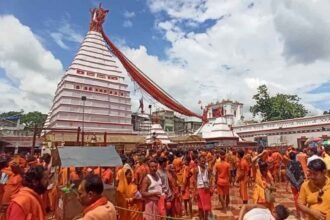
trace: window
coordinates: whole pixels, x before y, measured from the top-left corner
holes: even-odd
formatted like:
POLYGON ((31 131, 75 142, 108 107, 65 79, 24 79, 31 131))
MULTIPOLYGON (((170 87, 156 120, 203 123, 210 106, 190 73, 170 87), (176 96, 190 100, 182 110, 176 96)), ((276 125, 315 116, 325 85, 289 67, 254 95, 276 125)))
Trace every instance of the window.
POLYGON ((88 90, 88 88, 86 87, 84 87, 84 90, 88 90))
POLYGON ((95 75, 95 73, 93 72, 87 72, 87 75, 90 76, 94 77, 95 75))
POLYGON ((125 94, 121 93, 121 97, 122 96, 125 94))
POLYGON ((89 91, 92 91, 92 87, 89 87, 89 91))
POLYGON ((99 92, 103 92, 103 90, 101 89, 99 89, 99 92))
POLYGON ((114 92, 114 95, 117 95, 117 92, 114 92))
POLYGON ((97 74, 97 77, 100 78, 105 79, 107 77, 103 74, 97 74))
POLYGON ((76 71, 78 75, 79 74, 84 75, 84 71, 82 70, 77 69, 76 71))
POLYGON ((80 86, 78 85, 77 84, 75 88, 77 89, 80 89, 80 86))
POLYGON ((98 88, 95 88, 95 91, 98 92, 98 88))
POLYGON ((102 91, 105 93, 107 93, 107 90, 102 91))
POLYGON ((112 91, 110 89, 109 93, 112 94, 112 91))

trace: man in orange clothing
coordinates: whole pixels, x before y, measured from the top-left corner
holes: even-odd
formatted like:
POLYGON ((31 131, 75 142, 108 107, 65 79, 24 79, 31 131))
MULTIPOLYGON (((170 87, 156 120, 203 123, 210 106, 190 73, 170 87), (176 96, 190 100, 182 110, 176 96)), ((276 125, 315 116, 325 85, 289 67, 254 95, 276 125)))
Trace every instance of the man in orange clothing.
POLYGON ((84 208, 83 212, 83 216, 80 220, 115 220, 117 219, 116 215, 116 211, 113 205, 107 198, 102 195, 104 188, 102 180, 100 176, 92 174, 86 176, 80 185, 78 189, 79 199, 84 208))
POLYGON ((223 149, 220 152, 220 162, 215 163, 215 177, 216 185, 218 186, 217 189, 219 196, 219 200, 222 206, 223 211, 226 212, 227 209, 229 205, 229 188, 230 184, 229 180, 230 176, 230 164, 225 160, 226 158, 226 153, 223 149))
POLYGON ((112 168, 102 168, 102 179, 105 184, 112 184, 113 180, 113 173, 111 169, 112 168))
POLYGON ((19 189, 21 188, 22 184, 21 170, 19 166, 16 162, 12 161, 9 164, 12 174, 10 175, 6 184, 4 187, 4 193, 2 199, 2 204, 9 204, 13 196, 18 193, 19 189))
POLYGON ((180 151, 176 153, 176 156, 172 163, 173 164, 176 171, 177 176, 177 180, 180 188, 183 188, 184 183, 183 176, 183 165, 182 154, 180 151))
POLYGON ((281 178, 280 174, 280 170, 283 159, 283 156, 279 153, 281 152, 276 151, 272 153, 271 156, 273 159, 273 163, 274 163, 272 175, 275 181, 276 182, 280 182, 281 178))
POLYGON ((249 167, 248 162, 244 158, 244 154, 245 154, 244 150, 240 149, 239 151, 238 149, 238 156, 239 160, 238 165, 238 174, 237 181, 235 182, 239 183, 240 191, 240 195, 243 201, 243 204, 247 204, 248 200, 248 178, 249 167))
POLYGON ((145 163, 149 160, 146 158, 140 158, 140 163, 135 170, 135 181, 137 185, 139 190, 141 189, 143 180, 145 176, 149 173, 149 168, 147 164, 145 163))
POLYGON ((303 151, 300 149, 298 149, 299 153, 296 156, 296 160, 301 164, 304 174, 304 175, 306 179, 308 175, 307 160, 307 154, 303 151))
POLYGON ((46 170, 41 166, 37 166, 29 169, 25 174, 23 178, 23 187, 19 191, 14 197, 11 202, 7 210, 7 220, 24 220, 28 219, 39 220, 46 220, 46 215, 41 198, 41 195, 46 192, 48 184, 48 174, 46 170))

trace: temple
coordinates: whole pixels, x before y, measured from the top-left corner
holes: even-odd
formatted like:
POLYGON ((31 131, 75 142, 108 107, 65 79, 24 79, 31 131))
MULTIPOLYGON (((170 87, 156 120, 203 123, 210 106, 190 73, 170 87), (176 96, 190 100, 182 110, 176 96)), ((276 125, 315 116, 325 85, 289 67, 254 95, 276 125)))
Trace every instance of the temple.
MULTIPOLYGON (((58 84, 57 88, 47 123, 47 127, 59 129, 76 129, 79 127, 85 132, 92 132, 127 133, 132 133, 131 114, 131 101, 127 83, 125 81, 125 76, 118 64, 118 60, 114 57, 106 43, 101 33, 101 26, 103 22, 96 22, 99 18, 94 9, 91 14, 92 18, 90 29, 82 43, 80 48, 66 72, 58 84)), ((101 8, 105 14, 108 12, 101 8)))
POLYGON ((128 86, 125 82, 125 76, 129 75, 139 86, 156 100, 174 111, 189 116, 202 117, 191 111, 177 101, 162 89, 130 61, 111 41, 105 33, 102 26, 108 11, 100 6, 90 11, 91 15, 90 29, 81 45, 79 50, 65 74, 62 78, 58 85, 46 125, 48 129, 53 130, 62 131, 71 129, 74 133, 74 129, 81 128, 84 133, 89 132, 97 133, 101 132, 123 134, 133 133, 133 127, 131 121, 131 105, 130 94, 128 86), (119 61, 128 73, 123 74, 119 67, 119 61))
POLYGON ((212 103, 208 104, 205 108, 205 116, 207 117, 204 124, 195 132, 195 135, 200 135, 209 145, 225 147, 236 146, 240 145, 243 146, 252 144, 252 142, 247 143, 242 140, 235 132, 232 128, 232 126, 239 123, 242 117, 242 110, 243 104, 238 102, 234 102, 229 100, 223 100, 220 102, 212 103))

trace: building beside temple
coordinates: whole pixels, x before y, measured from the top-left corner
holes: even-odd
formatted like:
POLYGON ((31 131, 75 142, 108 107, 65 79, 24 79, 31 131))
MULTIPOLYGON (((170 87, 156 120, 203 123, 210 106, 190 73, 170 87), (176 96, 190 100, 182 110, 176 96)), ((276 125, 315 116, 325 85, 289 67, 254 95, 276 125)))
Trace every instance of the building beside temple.
POLYGON ((271 146, 292 146, 296 148, 301 148, 306 146, 306 140, 313 138, 320 138, 326 140, 330 139, 330 115, 319 115, 321 116, 316 116, 275 121, 266 122, 249 124, 250 125, 241 125, 233 126, 233 131, 237 134, 243 139, 247 141, 254 141, 258 143, 258 145, 271 146))
POLYGON ((189 120, 185 120, 185 132, 183 133, 188 134, 192 134, 196 132, 202 125, 202 122, 199 120, 195 120, 187 119, 189 120))
MULTIPOLYGON (((0 120, 0 148, 3 152, 3 150, 11 152, 30 151, 32 146, 34 133, 32 130, 25 129, 25 125, 20 122, 20 117, 16 116, 10 116, 12 117, 2 118, 0 120)), ((37 135, 35 146, 39 149, 41 145, 41 140, 37 135)))
POLYGON ((156 111, 152 113, 152 116, 155 117, 157 116, 159 119, 161 125, 165 132, 175 134, 184 133, 185 127, 185 121, 184 119, 177 116, 176 116, 174 112, 170 110, 159 110, 161 111, 156 111))

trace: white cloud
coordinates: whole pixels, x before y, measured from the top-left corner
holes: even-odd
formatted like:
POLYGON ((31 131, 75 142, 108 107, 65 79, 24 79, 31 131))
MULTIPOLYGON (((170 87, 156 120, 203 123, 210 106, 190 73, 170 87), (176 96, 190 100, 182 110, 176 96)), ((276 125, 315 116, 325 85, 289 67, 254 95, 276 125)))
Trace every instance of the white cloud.
POLYGON ((44 112, 48 112, 50 104, 60 76, 63 72, 63 68, 61 62, 54 57, 52 53, 43 47, 29 27, 24 25, 15 17, 11 15, 0 16, 0 29, 4 30, 0 36, 0 67, 5 71, 6 79, 0 77, 0 90, 1 94, 0 105, 0 112, 4 111, 22 109, 27 111, 36 110, 44 112))
POLYGON ((123 27, 132 27, 133 25, 133 23, 129 20, 127 20, 123 22, 123 27))
POLYGON ((133 12, 125 11, 124 13, 124 17, 127 18, 131 18, 135 17, 135 12, 131 11, 133 12))
POLYGON ((64 38, 63 34, 56 32, 52 32, 54 33, 50 33, 50 35, 56 43, 59 46, 63 49, 69 49, 69 47, 64 43, 64 39, 62 38, 64 38))
POLYGON ((251 1, 231 0, 148 0, 150 10, 157 15, 164 12, 169 16, 157 16, 160 20, 156 21, 156 27, 164 34, 164 38, 173 45, 166 51, 169 59, 161 60, 148 54, 146 48, 126 49, 125 53, 134 63, 173 96, 192 109, 198 111, 197 101, 201 99, 205 102, 226 98, 230 98, 244 103, 246 112, 249 105, 253 104, 252 96, 256 93, 256 88, 260 85, 265 83, 272 94, 281 93, 297 94, 312 113, 317 114, 322 111, 311 104, 316 101, 329 100, 329 95, 315 97, 309 94, 309 90, 330 80, 330 52, 328 42, 330 42, 330 16, 326 9, 330 9, 330 2, 326 1, 292 0, 256 0, 252 6, 251 1), (216 23, 203 33, 188 32, 181 28, 180 21, 196 23, 202 23, 208 19, 218 19, 216 23))
POLYGON ((63 20, 63 21, 59 23, 57 29, 51 32, 50 35, 51 37, 55 42, 59 46, 63 49, 69 49, 69 47, 66 43, 66 42, 81 43, 83 39, 83 36, 75 30, 73 29, 71 25, 67 20, 63 20))

